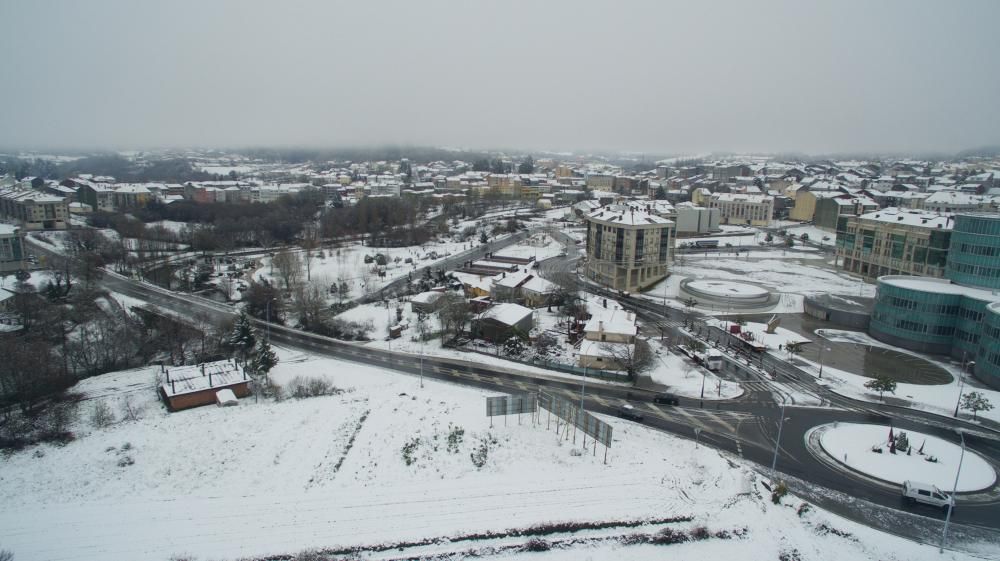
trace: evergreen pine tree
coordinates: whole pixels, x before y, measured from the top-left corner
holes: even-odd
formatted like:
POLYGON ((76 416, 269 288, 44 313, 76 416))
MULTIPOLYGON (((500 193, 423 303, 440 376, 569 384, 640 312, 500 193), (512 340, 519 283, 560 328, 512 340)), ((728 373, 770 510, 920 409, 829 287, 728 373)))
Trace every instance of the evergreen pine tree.
POLYGON ((245 311, 242 310, 235 323, 232 331, 230 335, 230 343, 236 350, 244 362, 254 348, 256 343, 256 335, 255 330, 250 320, 245 311))

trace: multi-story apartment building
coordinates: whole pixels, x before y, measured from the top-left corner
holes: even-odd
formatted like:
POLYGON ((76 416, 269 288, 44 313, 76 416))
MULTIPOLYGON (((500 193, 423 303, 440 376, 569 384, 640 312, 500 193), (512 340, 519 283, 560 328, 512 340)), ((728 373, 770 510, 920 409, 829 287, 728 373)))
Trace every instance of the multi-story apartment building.
POLYGON ((30 189, 23 190, 6 190, 0 191, 0 216, 17 220, 24 230, 41 230, 64 229, 68 228, 69 212, 68 202, 65 198, 43 193, 30 189))
POLYGON ((19 270, 23 267, 24 254, 20 230, 18 227, 13 226, 6 224, 0 224, 0 272, 4 273, 19 270))
POLYGON ((953 215, 907 209, 889 208, 857 216, 842 216, 839 220, 837 230, 837 258, 844 269, 868 278, 874 278, 884 275, 908 274, 940 278, 944 274, 953 223, 953 215))
POLYGON ((768 225, 773 218, 774 208, 774 197, 767 195, 763 195, 728 193, 716 193, 706 200, 708 208, 718 208, 720 212, 720 219, 723 224, 732 224, 762 226, 768 225))
POLYGON ((587 256, 586 273, 588 277, 611 288, 626 291, 637 291, 647 288, 666 277, 668 265, 674 243, 674 223, 639 205, 612 204, 595 210, 586 215, 587 229, 587 256))

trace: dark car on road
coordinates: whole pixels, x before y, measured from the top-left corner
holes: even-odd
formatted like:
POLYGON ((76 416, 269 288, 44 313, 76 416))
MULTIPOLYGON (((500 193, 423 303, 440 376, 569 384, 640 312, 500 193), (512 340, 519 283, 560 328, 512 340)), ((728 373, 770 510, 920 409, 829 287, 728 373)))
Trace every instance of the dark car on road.
POLYGON ((619 417, 637 422, 641 422, 644 417, 640 412, 629 405, 625 405, 618 408, 616 412, 619 417))
POLYGON ((679 405, 679 400, 675 394, 669 393, 659 393, 653 397, 653 402, 659 404, 673 405, 675 406, 679 405))

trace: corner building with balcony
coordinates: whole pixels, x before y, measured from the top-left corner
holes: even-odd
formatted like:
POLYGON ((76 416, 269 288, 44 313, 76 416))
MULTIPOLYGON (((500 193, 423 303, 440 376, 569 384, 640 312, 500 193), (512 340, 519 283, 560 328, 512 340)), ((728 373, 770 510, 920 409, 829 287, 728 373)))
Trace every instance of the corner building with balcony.
POLYGON ((655 213, 652 208, 639 204, 612 204, 595 210, 586 215, 587 232, 586 243, 586 276, 591 279, 610 288, 625 291, 638 291, 645 290, 666 277, 674 243, 674 222, 655 213))
POLYGON ((991 387, 1000 389, 1000 214, 957 214, 955 218, 943 278, 891 275, 879 277, 875 302, 868 331, 877 340, 912 350, 937 354, 946 354, 960 360, 976 362, 972 370, 976 377, 991 387))

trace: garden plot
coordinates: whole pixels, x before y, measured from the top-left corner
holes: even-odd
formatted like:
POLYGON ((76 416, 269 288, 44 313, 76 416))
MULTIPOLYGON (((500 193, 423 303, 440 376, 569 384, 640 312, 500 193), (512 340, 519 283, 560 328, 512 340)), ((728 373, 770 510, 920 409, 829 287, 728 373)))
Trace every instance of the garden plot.
MULTIPOLYGON (((64 446, 35 446, 6 457, 0 475, 0 535, 17 560, 165 560, 177 554, 200 559, 232 559, 291 554, 310 548, 357 548, 366 556, 476 552, 487 559, 508 559, 529 547, 521 529, 561 523, 533 543, 559 546, 538 558, 602 557, 661 559, 665 554, 694 560, 720 554, 772 559, 793 553, 812 560, 873 559, 940 559, 936 549, 870 530, 786 496, 780 505, 772 505, 756 474, 738 459, 613 417, 614 439, 608 459, 581 449, 567 432, 558 436, 543 414, 535 423, 527 416, 490 429, 482 407, 488 392, 449 384, 390 373, 377 368, 278 349, 281 361, 272 376, 286 386, 297 376, 320 378, 339 390, 335 395, 254 404, 252 397, 231 408, 205 407, 168 415, 151 392, 136 392, 132 382, 152 384, 154 369, 146 368, 91 378, 80 383, 82 393, 111 401, 128 396, 142 409, 139 419, 96 429, 81 421, 75 428, 78 438, 64 446), (415 544, 378 553, 367 548, 408 541, 415 544)), ((972 559, 960 554, 948 554, 950 559, 972 559)))

